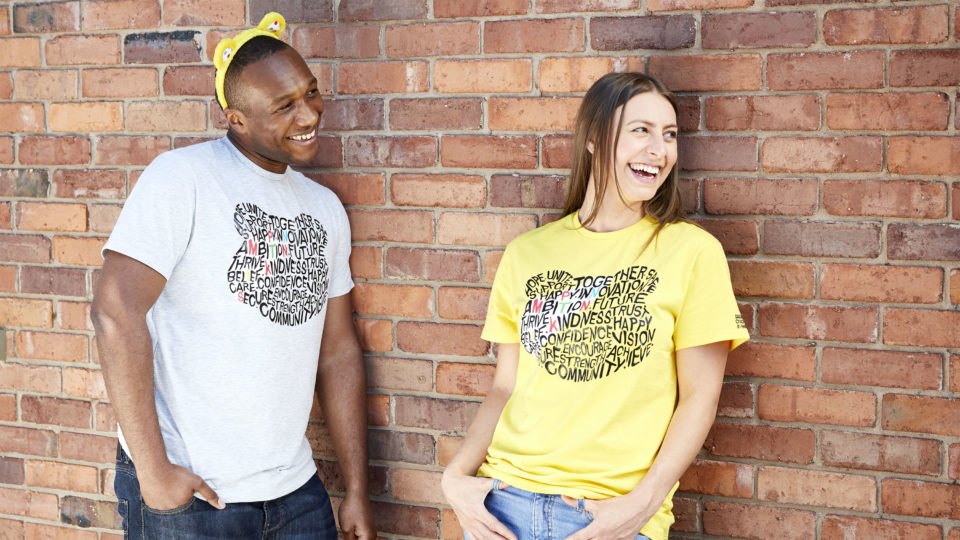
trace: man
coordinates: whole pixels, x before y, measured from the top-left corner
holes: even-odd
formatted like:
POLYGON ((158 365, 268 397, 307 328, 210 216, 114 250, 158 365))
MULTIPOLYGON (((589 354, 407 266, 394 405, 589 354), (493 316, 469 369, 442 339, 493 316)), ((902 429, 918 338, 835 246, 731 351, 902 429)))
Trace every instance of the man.
POLYGON ((323 107, 315 79, 299 54, 277 38, 286 26, 281 16, 272 12, 255 28, 223 42, 217 52, 217 95, 229 124, 227 137, 162 154, 145 170, 131 194, 104 250, 105 262, 97 284, 92 312, 106 387, 118 419, 120 438, 115 486, 125 531, 132 538, 265 538, 292 539, 337 538, 330 501, 318 476, 305 433, 315 388, 346 482, 346 494, 338 513, 345 538, 375 539, 367 485, 365 378, 361 353, 352 322, 349 225, 342 205, 332 193, 287 166, 311 162, 317 151, 317 130, 323 107))

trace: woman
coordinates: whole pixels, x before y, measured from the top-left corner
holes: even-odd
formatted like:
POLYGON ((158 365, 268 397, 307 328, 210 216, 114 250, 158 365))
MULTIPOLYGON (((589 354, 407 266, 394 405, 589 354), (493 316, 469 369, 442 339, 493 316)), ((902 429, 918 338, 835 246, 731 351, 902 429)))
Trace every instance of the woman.
POLYGON ((672 95, 659 81, 639 73, 613 73, 600 78, 585 95, 576 122, 570 189, 563 218, 518 237, 508 245, 495 277, 483 337, 499 345, 495 379, 460 449, 444 473, 442 487, 466 534, 473 540, 547 540, 666 539, 673 520, 671 499, 680 477, 699 450, 714 419, 728 351, 749 339, 732 292, 727 264, 720 244, 711 235, 684 220, 677 175, 677 109, 672 95))

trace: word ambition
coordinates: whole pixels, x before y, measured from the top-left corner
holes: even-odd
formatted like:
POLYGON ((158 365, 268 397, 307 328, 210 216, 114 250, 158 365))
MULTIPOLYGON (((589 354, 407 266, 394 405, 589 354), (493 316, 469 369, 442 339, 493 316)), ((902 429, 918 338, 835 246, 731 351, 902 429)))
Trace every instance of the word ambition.
POLYGON ((235 207, 234 226, 244 241, 235 254, 227 271, 227 279, 230 292, 236 294, 237 300, 258 310, 261 315, 274 323, 296 327, 322 311, 325 305, 329 283, 327 262, 325 251, 328 242, 327 233, 319 222, 310 215, 303 213, 293 219, 269 215, 255 204, 241 203, 235 207))
POLYGON ((653 318, 646 307, 646 297, 656 289, 659 279, 656 270, 645 266, 630 266, 611 276, 589 276, 575 277, 562 270, 549 271, 533 276, 527 281, 525 290, 528 298, 521 320, 521 343, 548 373, 569 381, 582 382, 602 378, 640 364, 651 351, 656 330, 653 326, 653 318))

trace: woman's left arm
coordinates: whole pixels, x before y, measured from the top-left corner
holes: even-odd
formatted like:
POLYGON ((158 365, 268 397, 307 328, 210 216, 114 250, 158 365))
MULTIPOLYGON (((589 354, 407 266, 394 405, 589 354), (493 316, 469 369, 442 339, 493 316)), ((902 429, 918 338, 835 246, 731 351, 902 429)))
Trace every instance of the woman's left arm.
MULTIPOLYGON (((644 478, 630 493, 609 499, 585 501, 584 508, 593 514, 594 520, 589 526, 571 536, 566 540, 631 540, 639 534, 641 529, 660 508, 670 491, 697 455, 715 419, 729 345, 728 341, 677 350, 678 403, 657 456, 644 478)), ((574 500, 565 498, 568 503, 577 504, 574 500)))

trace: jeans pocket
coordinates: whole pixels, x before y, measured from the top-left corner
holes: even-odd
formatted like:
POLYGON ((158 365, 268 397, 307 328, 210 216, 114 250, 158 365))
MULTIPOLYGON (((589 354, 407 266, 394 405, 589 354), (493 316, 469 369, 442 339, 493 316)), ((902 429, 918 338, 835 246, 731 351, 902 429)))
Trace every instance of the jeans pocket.
POLYGON ((196 497, 192 496, 186 503, 172 509, 160 510, 152 508, 145 503, 142 505, 145 511, 158 516, 171 516, 183 513, 187 511, 193 506, 197 499, 196 497))

